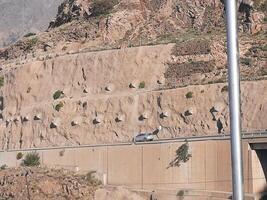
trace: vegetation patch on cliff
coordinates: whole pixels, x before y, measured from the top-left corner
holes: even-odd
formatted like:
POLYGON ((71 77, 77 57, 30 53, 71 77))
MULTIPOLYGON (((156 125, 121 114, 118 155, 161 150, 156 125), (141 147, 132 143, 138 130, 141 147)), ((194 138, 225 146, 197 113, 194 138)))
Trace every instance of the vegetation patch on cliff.
POLYGON ((172 51, 172 55, 177 56, 193 55, 200 54, 208 54, 211 52, 210 41, 205 39, 194 39, 189 41, 183 42, 177 42, 175 46, 173 47, 172 51))
POLYGON ((215 67, 215 63, 213 59, 212 61, 195 61, 187 63, 168 63, 168 67, 164 75, 167 81, 167 83, 175 83, 181 81, 179 80, 185 77, 192 76, 193 74, 202 73, 200 74, 212 72, 213 71, 215 67))
POLYGON ((92 14, 91 15, 91 16, 95 16, 106 15, 110 13, 113 8, 118 2, 118 0, 93 0, 92 5, 91 3, 91 8, 90 10, 92 14))

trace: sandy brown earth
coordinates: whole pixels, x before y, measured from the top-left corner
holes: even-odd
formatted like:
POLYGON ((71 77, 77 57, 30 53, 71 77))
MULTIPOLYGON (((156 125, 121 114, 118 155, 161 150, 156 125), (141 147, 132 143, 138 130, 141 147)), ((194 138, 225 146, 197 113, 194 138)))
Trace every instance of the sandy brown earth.
POLYGON ((21 168, 8 169, 0 170, 0 199, 3 200, 72 200, 76 199, 77 200, 141 200, 148 199, 128 190, 120 187, 108 188, 103 187, 100 185, 96 185, 86 178, 86 175, 78 175, 72 172, 64 170, 55 170, 51 169, 34 167, 30 168, 25 168, 21 167, 21 168))
POLYGON ((0 199, 7 199, 26 200, 32 199, 36 200, 51 199, 56 199, 60 200, 67 199, 83 199, 94 200, 94 194, 98 187, 91 184, 83 177, 67 171, 60 170, 56 170, 41 168, 18 168, 16 169, 6 169, 0 171, 0 199))
MULTIPOLYGON (((141 132, 155 132, 155 139, 170 138, 182 136, 224 134, 229 133, 228 88, 227 84, 226 47, 225 31, 223 27, 223 4, 220 0, 213 1, 209 0, 190 2, 182 2, 165 0, 155 1, 121 0, 108 15, 93 17, 89 14, 91 1, 70 1, 66 0, 56 17, 59 24, 51 27, 49 31, 20 41, 14 45, 0 51, 0 71, 1 76, 0 99, 0 149, 6 149, 108 143, 131 141, 135 135, 141 132), (160 125, 163 129, 158 133, 157 129, 160 125), (54 95, 58 92, 59 96, 55 100, 54 95), (143 38, 144 34, 151 38, 143 38)), ((248 10, 241 9, 239 13, 240 27, 244 31, 240 36, 240 63, 242 83, 242 119, 244 131, 266 130, 266 87, 267 83, 266 44, 262 6, 265 1, 239 1, 240 6, 248 6, 248 10), (261 27, 256 35, 251 35, 252 26, 257 24, 261 27), (246 17, 252 20, 251 28, 246 31, 246 17)))
MULTIPOLYGON (((193 55, 174 56, 173 52, 175 44, 161 45, 82 53, 58 56, 41 60, 28 61, 24 64, 13 65, 2 70, 4 77, 4 84, 1 89, 3 96, 3 118, 0 124, 0 145, 2 149, 74 145, 131 141, 134 135, 140 132, 154 132, 160 124, 163 128, 157 136, 161 138, 169 138, 183 136, 221 134, 229 133, 228 88, 225 82, 227 74, 226 68, 219 68, 225 65, 225 55, 218 56, 216 50, 223 47, 218 45, 211 46, 211 51, 206 54, 195 55, 191 52, 187 53, 193 55), (202 64, 212 59, 217 63, 210 72, 209 65, 202 64), (194 65, 182 64, 188 57, 198 64, 194 65), (53 97, 58 89, 64 93, 56 101, 53 97), (180 67, 189 65, 184 71, 181 77, 180 67), (194 86, 179 88, 185 84, 197 84, 194 86), (187 93, 192 93, 192 97, 186 97, 187 93), (142 81, 144 88, 139 88, 142 81), (60 110, 55 108, 61 104, 60 110), (211 84, 216 81, 220 83, 211 84)), ((241 69, 248 70, 254 75, 249 77, 259 81, 242 81, 243 131, 266 130, 266 106, 267 102, 265 93, 267 85, 265 73, 257 75, 260 69, 266 70, 266 65, 260 65, 242 66, 241 69)), ((244 52, 251 47, 241 45, 244 52)), ((263 57, 258 62, 266 63, 263 57)))

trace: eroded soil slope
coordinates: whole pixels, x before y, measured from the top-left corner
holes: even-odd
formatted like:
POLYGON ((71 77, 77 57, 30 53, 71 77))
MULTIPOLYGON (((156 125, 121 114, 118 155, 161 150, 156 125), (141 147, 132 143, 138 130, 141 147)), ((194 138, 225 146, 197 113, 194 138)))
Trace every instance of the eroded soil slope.
MULTIPOLYGON (((140 132, 156 132, 155 138, 169 138, 181 136, 221 134, 229 133, 228 88, 222 75, 227 75, 225 66, 221 69, 219 63, 211 69, 209 65, 202 64, 203 71, 194 65, 192 65, 191 77, 188 73, 182 77, 177 72, 169 73, 170 67, 169 62, 178 62, 186 57, 174 57, 175 44, 161 45, 82 53, 54 57, 49 59, 32 61, 24 64, 4 69, 4 83, 2 87, 3 100, 1 128, 1 148, 23 148, 34 147, 74 145, 131 141, 134 135, 140 132), (203 84, 183 87, 185 83, 192 84, 203 84), (157 133, 158 126, 164 127, 161 131, 157 133), (188 82, 183 81, 187 76, 188 82)), ((243 131, 265 130, 267 118, 265 114, 267 109, 266 90, 267 85, 266 74, 255 74, 253 76, 256 81, 249 80, 242 82, 242 109, 243 131)), ((189 55, 198 62, 208 62, 213 59, 215 51, 211 49, 209 54, 189 55)), ((257 71, 257 66, 245 67, 241 68, 257 71)), ((259 65, 259 69, 266 69, 265 65, 259 65)))
POLYGON ((13 199, 20 200, 33 199, 37 200, 46 199, 56 200, 71 199, 80 199, 93 200, 95 192, 98 188, 98 186, 94 186, 89 183, 83 176, 78 176, 71 172, 60 170, 56 170, 41 168, 18 168, 16 169, 6 169, 0 171, 0 181, 1 185, 0 190, 0 199, 13 199))
POLYGON ((65 199, 71 200, 73 199, 82 200, 143 200, 148 199, 148 195, 139 194, 130 191, 121 187, 116 188, 108 187, 104 187, 100 185, 96 185, 91 182, 86 175, 78 175, 72 172, 65 170, 59 170, 43 168, 34 167, 30 168, 21 168, 12 168, 8 169, 0 170, 0 199, 3 200, 27 200, 31 199, 38 200, 67 200, 65 199))
MULTIPOLYGON (((229 133, 228 95, 226 53, 226 42, 224 24, 224 2, 219 0, 192 1, 150 0, 127 0, 113 1, 108 10, 97 9, 93 0, 66 0, 59 8, 57 18, 50 23, 50 27, 47 32, 26 38, 0 51, 0 104, 0 149, 6 149, 108 143, 131 141, 135 135, 141 132, 154 133, 155 139, 170 138, 182 136, 224 134, 229 133), (159 132, 158 126, 163 127, 159 132)), ((240 68, 242 81, 242 123, 244 131, 266 130, 267 126, 266 109, 267 66, 266 61, 267 54, 266 33, 266 0, 250 1, 239 1, 238 2, 238 15, 240 35, 240 68)))

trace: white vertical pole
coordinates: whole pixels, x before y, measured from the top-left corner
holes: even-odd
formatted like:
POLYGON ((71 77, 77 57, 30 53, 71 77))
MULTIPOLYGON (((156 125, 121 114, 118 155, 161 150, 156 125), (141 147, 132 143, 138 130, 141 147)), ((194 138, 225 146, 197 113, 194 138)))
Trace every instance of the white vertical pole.
POLYGON ((229 77, 228 76, 229 87, 230 114, 231 143, 231 149, 232 171, 232 178, 233 200, 244 200, 243 181, 242 153, 241 130, 240 107, 240 89, 239 66, 239 53, 238 44, 237 21, 237 4, 236 0, 226 0, 226 9, 227 31, 227 47, 228 65, 229 77))

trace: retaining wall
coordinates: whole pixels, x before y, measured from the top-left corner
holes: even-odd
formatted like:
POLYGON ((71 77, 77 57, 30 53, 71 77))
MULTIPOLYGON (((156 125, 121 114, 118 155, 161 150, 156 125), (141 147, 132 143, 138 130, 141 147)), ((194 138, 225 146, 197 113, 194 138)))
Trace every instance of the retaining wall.
MULTIPOLYGON (((106 146, 97 147, 69 148, 42 150, 37 150, 41 157, 41 163, 46 166, 74 170, 81 173, 85 173, 89 171, 96 170, 101 177, 107 177, 107 183, 111 185, 124 185, 136 188, 148 189, 173 188, 173 189, 186 188, 201 190, 219 191, 223 191, 227 192, 231 191, 231 171, 230 148, 229 141, 223 140, 213 141, 198 141, 189 143, 189 150, 192 156, 188 162, 182 163, 180 167, 168 167, 170 162, 175 158, 175 151, 184 143, 180 142, 158 144, 136 145, 106 146)), ((266 183, 266 180, 261 165, 254 150, 251 150, 248 142, 243 142, 243 149, 244 177, 244 188, 247 193, 259 192, 266 183)), ((12 151, 8 152, 0 152, 0 165, 5 164, 11 167, 15 167, 20 165, 20 161, 16 160, 17 151, 12 151)))

